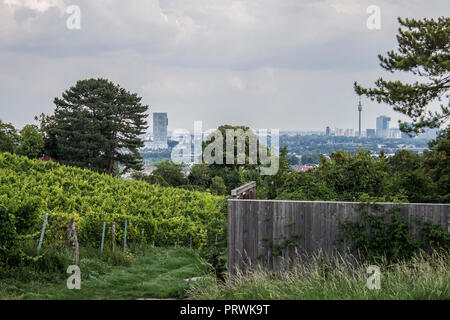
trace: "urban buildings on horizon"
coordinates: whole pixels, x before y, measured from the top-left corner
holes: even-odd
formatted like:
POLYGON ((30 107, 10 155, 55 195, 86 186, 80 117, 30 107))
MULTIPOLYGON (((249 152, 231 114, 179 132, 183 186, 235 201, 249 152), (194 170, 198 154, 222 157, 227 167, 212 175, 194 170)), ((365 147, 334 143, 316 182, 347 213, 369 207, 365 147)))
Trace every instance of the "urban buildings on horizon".
POLYGON ((149 149, 153 150, 160 149, 168 149, 168 117, 166 113, 155 112, 157 113, 153 113, 153 135, 148 132, 141 137, 144 142, 144 149, 149 149))

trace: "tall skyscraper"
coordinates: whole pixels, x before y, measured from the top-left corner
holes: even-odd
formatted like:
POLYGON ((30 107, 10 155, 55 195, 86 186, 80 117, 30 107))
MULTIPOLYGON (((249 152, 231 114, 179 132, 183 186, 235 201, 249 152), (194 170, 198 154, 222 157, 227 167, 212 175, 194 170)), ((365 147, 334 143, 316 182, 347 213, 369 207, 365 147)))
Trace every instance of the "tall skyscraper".
POLYGON ((328 125, 326 128, 326 134, 325 132, 326 136, 330 136, 331 134, 331 129, 328 125))
POLYGON ((361 101, 361 97, 359 97, 358 111, 359 113, 359 126, 358 137, 361 137, 361 116, 362 108, 361 101))
POLYGON ((153 113, 153 142, 156 147, 165 148, 167 148, 167 130, 168 122, 167 113, 153 113))
POLYGON ((382 137, 387 138, 389 133, 389 122, 392 119, 386 116, 382 115, 381 116, 376 118, 376 133, 377 137, 382 137))

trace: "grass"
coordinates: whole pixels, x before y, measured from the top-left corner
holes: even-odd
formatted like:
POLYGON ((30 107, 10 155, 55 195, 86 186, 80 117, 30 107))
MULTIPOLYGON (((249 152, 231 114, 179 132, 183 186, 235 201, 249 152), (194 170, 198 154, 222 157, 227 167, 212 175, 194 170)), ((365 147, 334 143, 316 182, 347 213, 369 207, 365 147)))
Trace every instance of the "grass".
POLYGON ((368 276, 366 272, 368 265, 352 266, 341 260, 335 260, 331 267, 315 257, 309 265, 299 264, 292 270, 277 274, 270 273, 261 269, 255 269, 246 274, 240 273, 230 277, 225 281, 219 281, 211 276, 195 283, 188 291, 188 299, 239 300, 243 299, 256 300, 331 300, 350 299, 361 300, 384 299, 388 300, 421 299, 450 299, 450 276, 448 260, 448 254, 442 254, 434 253, 430 255, 420 253, 407 262, 401 262, 389 265, 385 264, 380 265, 381 273, 381 288, 377 290, 369 290, 366 285, 368 276))
POLYGON ((204 275, 207 268, 195 251, 183 248, 149 248, 131 253, 124 254, 120 251, 114 254, 105 252, 104 256, 100 258, 97 249, 82 248, 80 252, 80 261, 78 265, 81 271, 81 290, 69 290, 66 285, 67 278, 71 275, 66 273, 67 266, 75 263, 67 256, 55 253, 50 249, 44 254, 51 263, 42 260, 34 267, 30 265, 10 271, 9 277, 0 280, 0 299, 75 299, 79 300, 92 299, 127 299, 150 298, 184 298, 188 285, 184 278, 204 275))
MULTIPOLYGON (((61 249, 53 248, 45 248, 37 261, 30 260, 26 265, 9 270, 0 270, 0 299, 75 299, 79 300, 108 299, 173 298, 177 299, 232 300, 290 300, 389 299, 450 299, 450 276, 448 259, 449 253, 418 254, 408 261, 391 264, 382 261, 379 265, 381 270, 381 290, 371 290, 366 287, 368 264, 353 265, 341 259, 326 263, 318 257, 313 257, 308 264, 302 263, 290 270, 275 274, 256 267, 249 272, 226 277, 225 281, 219 280, 199 255, 198 251, 181 248, 154 248, 148 247, 143 249, 137 248, 125 253, 118 250, 113 254, 106 249, 101 259, 97 248, 80 248, 81 290, 67 290, 66 281, 70 275, 66 273, 67 267, 74 263, 71 257, 61 253, 61 249), (202 279, 188 283, 183 279, 203 275, 202 279)), ((35 246, 25 247, 28 255, 35 256, 35 246)))

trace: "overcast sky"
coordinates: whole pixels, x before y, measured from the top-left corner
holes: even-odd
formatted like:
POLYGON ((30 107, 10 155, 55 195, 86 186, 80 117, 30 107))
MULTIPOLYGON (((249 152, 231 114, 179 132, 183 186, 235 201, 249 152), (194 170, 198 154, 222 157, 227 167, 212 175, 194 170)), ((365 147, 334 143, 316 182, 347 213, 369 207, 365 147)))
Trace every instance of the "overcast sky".
MULTIPOLYGON (((114 0, 0 0, 0 119, 20 127, 33 121, 34 116, 43 112, 49 114, 54 111, 53 99, 81 79, 103 77, 141 96, 151 112, 168 112, 169 128, 185 128, 192 131, 194 120, 203 120, 205 129, 222 124, 248 125, 254 128, 278 128, 282 130, 324 130, 325 126, 357 129, 357 97, 352 89, 354 80, 369 87, 380 75, 392 79, 413 80, 406 75, 397 76, 383 72, 378 63, 377 54, 396 48, 397 17, 438 17, 450 13, 449 0, 397 0, 393 1, 327 0, 312 1, 294 0, 131 0, 124 1, 114 0), (365 23, 370 15, 365 11, 369 5, 377 5, 381 10, 381 30, 369 30, 365 23), (78 5, 81 11, 81 30, 69 30, 65 23, 70 16, 65 9, 70 5, 78 5)), ((391 127, 401 117, 389 106, 363 99, 363 129, 375 127, 375 117, 384 114, 392 117, 391 127)))

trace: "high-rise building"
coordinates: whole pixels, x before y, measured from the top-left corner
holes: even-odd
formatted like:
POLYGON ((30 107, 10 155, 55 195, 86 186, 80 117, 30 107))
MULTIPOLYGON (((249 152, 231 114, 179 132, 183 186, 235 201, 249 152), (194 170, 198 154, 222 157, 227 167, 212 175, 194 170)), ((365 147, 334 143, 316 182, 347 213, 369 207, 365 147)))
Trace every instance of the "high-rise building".
POLYGON ((366 137, 375 137, 376 135, 375 129, 366 129, 366 137))
POLYGON ((392 119, 386 116, 382 115, 381 116, 376 118, 376 136, 378 137, 382 137, 387 138, 389 133, 389 122, 392 119))
POLYGON ((167 148, 167 130, 168 122, 167 113, 153 113, 153 142, 155 146, 155 147, 166 148, 167 148))
POLYGON ((328 125, 326 128, 326 136, 330 136, 331 134, 331 129, 328 125))

